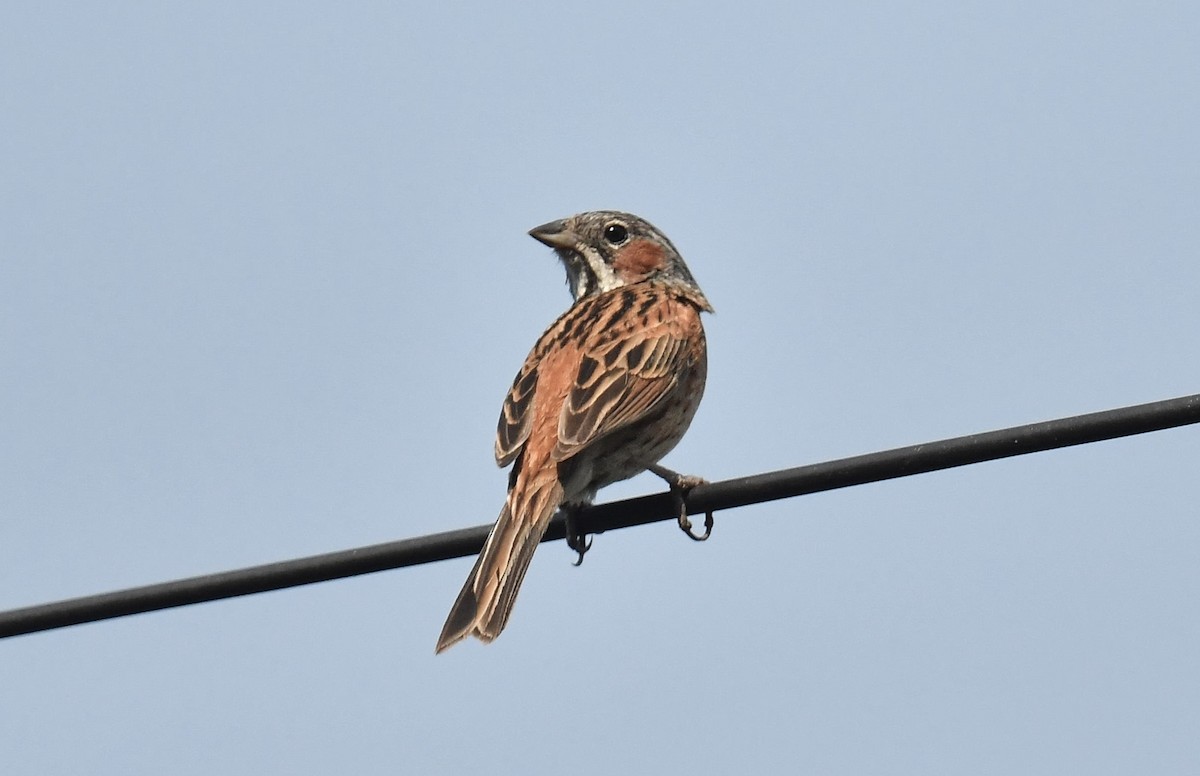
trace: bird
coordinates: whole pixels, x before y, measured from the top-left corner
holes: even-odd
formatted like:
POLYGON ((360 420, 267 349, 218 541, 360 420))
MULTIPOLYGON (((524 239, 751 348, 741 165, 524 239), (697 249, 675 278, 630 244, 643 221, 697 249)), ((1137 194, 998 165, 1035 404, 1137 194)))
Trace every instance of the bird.
MULTIPOLYGON (((648 470, 665 479, 679 496, 704 480, 679 474, 657 464, 678 443, 690 425, 703 395, 707 371, 707 344, 700 315, 714 310, 675 246, 658 228, 636 215, 618 211, 590 211, 537 226, 528 235, 553 249, 564 268, 573 303, 538 339, 515 378, 502 406, 495 441, 495 460, 500 467, 511 465, 506 499, 471 572, 450 611, 436 646, 437 654, 472 635, 488 644, 504 630, 530 562, 555 512, 563 507, 568 519, 568 544, 582 557, 587 548, 573 526, 572 514, 592 501, 598 489, 648 470)), ((692 534, 683 506, 679 524, 695 539, 707 538, 692 534)))

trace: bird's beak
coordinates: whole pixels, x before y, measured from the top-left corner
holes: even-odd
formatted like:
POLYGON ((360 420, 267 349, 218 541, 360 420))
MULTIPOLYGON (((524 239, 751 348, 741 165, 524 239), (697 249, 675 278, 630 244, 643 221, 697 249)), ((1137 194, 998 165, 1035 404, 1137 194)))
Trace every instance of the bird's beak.
POLYGON ((546 245, 556 249, 568 250, 574 249, 577 244, 578 236, 572 231, 567 228, 567 223, 565 219, 561 219, 544 224, 530 230, 529 235, 546 245))

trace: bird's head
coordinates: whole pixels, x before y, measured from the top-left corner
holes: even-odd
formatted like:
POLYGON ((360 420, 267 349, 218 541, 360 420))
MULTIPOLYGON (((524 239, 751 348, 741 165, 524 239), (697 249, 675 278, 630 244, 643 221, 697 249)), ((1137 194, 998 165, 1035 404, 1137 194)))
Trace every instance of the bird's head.
POLYGON ((644 281, 654 281, 685 290, 703 310, 712 311, 711 307, 676 248, 664 234, 646 220, 632 214, 615 211, 591 211, 538 226, 528 232, 531 236, 554 249, 566 269, 568 285, 576 301, 592 295, 644 281))

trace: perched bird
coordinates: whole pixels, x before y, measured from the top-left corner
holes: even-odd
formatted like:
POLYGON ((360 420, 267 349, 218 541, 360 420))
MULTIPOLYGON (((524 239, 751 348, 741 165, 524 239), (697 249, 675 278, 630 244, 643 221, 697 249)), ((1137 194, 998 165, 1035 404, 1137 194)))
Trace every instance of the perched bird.
MULTIPOLYGON (((568 510, 590 503, 598 489, 650 469, 682 490, 701 481, 655 466, 683 437, 701 400, 706 378, 707 350, 700 314, 713 309, 671 241, 654 226, 637 216, 613 210, 583 213, 534 228, 528 234, 554 249, 564 266, 575 303, 542 334, 516 376, 500 415, 494 457, 501 468, 513 463, 505 503, 464 586, 450 612, 437 644, 438 653, 472 634, 486 643, 496 638, 505 627, 523 577, 555 511, 562 506, 568 510)), ((583 556, 581 538, 572 534, 567 541, 583 556)), ((683 513, 680 525, 690 528, 683 513)))

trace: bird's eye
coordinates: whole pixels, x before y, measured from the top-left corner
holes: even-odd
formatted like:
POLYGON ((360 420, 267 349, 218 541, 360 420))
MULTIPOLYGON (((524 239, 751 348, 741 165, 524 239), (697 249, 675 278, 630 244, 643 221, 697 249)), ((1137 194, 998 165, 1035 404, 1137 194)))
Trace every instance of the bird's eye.
POLYGON ((611 244, 615 245, 619 245, 627 239, 628 235, 628 231, 626 227, 619 223, 612 223, 605 227, 603 234, 605 240, 611 244))

